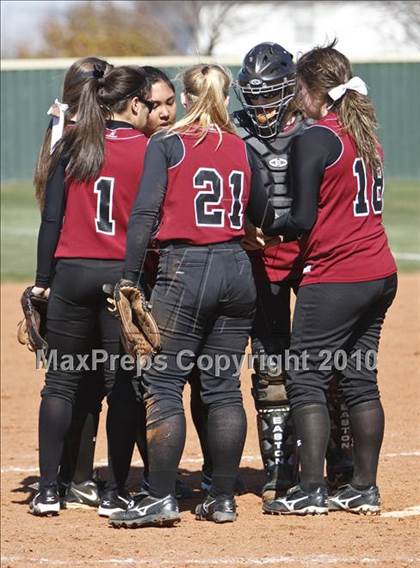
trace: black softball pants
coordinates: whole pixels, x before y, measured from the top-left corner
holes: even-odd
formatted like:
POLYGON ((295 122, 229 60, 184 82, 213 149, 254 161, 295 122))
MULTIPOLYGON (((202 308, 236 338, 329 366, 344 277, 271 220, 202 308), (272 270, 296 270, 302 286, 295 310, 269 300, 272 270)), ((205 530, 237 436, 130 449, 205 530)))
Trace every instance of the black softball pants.
POLYGON ((150 482, 152 494, 158 496, 173 493, 176 473, 185 441, 185 421, 182 395, 184 386, 195 364, 199 366, 201 398, 208 411, 209 449, 213 466, 213 484, 215 492, 232 494, 245 439, 246 423, 240 388, 240 368, 254 317, 256 294, 250 261, 238 241, 205 246, 187 247, 180 245, 170 245, 162 250, 157 279, 152 296, 152 311, 161 332, 162 348, 152 367, 142 373, 147 419, 150 482))
MULTIPOLYGON (((98 331, 101 347, 107 354, 116 356, 120 353, 119 330, 119 322, 107 309, 106 296, 102 290, 102 285, 106 282, 114 284, 122 277, 122 261, 87 259, 60 259, 57 264, 48 305, 47 322, 47 339, 49 347, 49 355, 54 363, 47 371, 42 397, 53 396, 67 400, 73 404, 79 383, 86 369, 81 362, 81 357, 86 356, 86 367, 90 367, 96 363, 91 357, 92 349, 97 348, 95 329, 98 331)), ((98 355, 98 366, 103 367, 105 391, 110 392, 114 383, 117 358, 113 360, 109 357, 102 364, 99 360, 103 355, 98 355)))
MULTIPOLYGON (((283 369, 287 362, 287 351, 290 347, 291 333, 291 289, 297 296, 298 290, 298 281, 294 280, 275 282, 271 282, 260 277, 256 280, 257 286, 257 306, 255 320, 251 334, 252 342, 252 353, 260 357, 266 355, 278 355, 282 357, 283 369)), ((342 399, 342 394, 337 391, 338 373, 334 371, 329 379, 329 385, 327 397, 331 421, 331 433, 327 455, 327 469, 333 476, 333 472, 351 468, 352 459, 351 454, 351 429, 347 422, 348 411, 342 399), (335 380, 330 380, 333 376, 335 380)), ((288 404, 288 400, 285 396, 283 385, 278 385, 276 399, 270 404, 274 409, 281 405, 288 404)), ((256 372, 255 379, 258 380, 260 376, 260 367, 258 363, 254 367, 256 372)), ((271 376, 263 372, 261 377, 263 382, 269 380, 271 376)), ((279 383, 279 377, 275 376, 273 381, 279 383)), ((264 401, 262 406, 267 407, 268 403, 264 401)), ((266 428, 265 433, 266 438, 269 433, 266 428)), ((258 402, 255 403, 258 411, 258 402)))
POLYGON ((106 297, 102 290, 103 283, 108 282, 114 285, 122 276, 122 261, 88 259, 62 259, 57 262, 56 271, 51 290, 47 315, 47 339, 49 346, 49 367, 46 373, 39 418, 39 451, 41 482, 41 487, 55 485, 65 437, 69 430, 71 424, 73 409, 80 381, 86 372, 86 366, 91 369, 93 364, 92 349, 96 347, 97 336, 95 330, 99 332, 101 346, 104 351, 100 356, 106 359, 102 364, 106 393, 110 393, 114 384, 120 351, 119 330, 119 322, 107 309, 106 297))
POLYGON ((353 439, 353 470, 352 485, 361 490, 375 484, 380 450, 382 444, 384 428, 384 414, 379 397, 376 363, 381 331, 386 313, 396 295, 397 285, 397 274, 370 282, 348 283, 327 283, 304 286, 299 289, 292 331, 291 354, 299 357, 299 361, 292 361, 286 384, 297 434, 300 443, 301 485, 305 491, 311 491, 323 484, 324 463, 330 431, 330 423, 325 397, 332 370, 338 367, 341 372, 339 386, 348 407, 353 439))
POLYGON ((325 403, 328 386, 333 372, 337 370, 341 372, 340 388, 343 393, 348 408, 367 401, 379 399, 375 361, 378 351, 381 330, 387 311, 395 298, 397 287, 397 274, 374 281, 350 283, 325 283, 303 286, 299 288, 293 322, 290 352, 291 358, 286 384, 289 401, 292 409, 304 404, 325 403), (294 357, 300 358, 296 363, 294 357))

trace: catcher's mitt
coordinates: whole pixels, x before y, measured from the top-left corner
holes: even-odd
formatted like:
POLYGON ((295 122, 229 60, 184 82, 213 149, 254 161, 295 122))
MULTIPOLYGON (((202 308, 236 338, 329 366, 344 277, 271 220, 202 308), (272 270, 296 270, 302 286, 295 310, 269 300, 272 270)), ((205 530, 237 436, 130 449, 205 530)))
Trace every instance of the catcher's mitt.
POLYGON ((24 319, 18 323, 17 336, 19 343, 26 345, 29 350, 35 352, 41 350, 45 353, 48 349, 48 345, 45 339, 46 335, 46 319, 48 298, 37 296, 32 293, 32 286, 25 289, 21 297, 21 303, 24 315, 24 319))
POLYGON ((121 338, 124 349, 135 358, 155 355, 160 349, 160 335, 158 327, 151 313, 150 305, 147 302, 141 290, 131 281, 122 279, 115 286, 112 293, 112 287, 105 284, 103 288, 106 293, 111 293, 111 298, 108 300, 112 307, 108 308, 117 315, 121 321, 121 338))

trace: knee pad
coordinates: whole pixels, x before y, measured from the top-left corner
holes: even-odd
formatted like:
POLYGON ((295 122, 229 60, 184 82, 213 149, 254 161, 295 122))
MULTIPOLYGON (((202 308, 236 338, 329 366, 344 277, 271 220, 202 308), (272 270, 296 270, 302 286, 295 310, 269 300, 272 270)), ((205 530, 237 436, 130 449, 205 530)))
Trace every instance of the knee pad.
POLYGON ((287 396, 284 377, 283 373, 272 375, 259 372, 252 375, 252 393, 257 411, 264 408, 276 406, 281 406, 288 405, 288 401, 287 396))

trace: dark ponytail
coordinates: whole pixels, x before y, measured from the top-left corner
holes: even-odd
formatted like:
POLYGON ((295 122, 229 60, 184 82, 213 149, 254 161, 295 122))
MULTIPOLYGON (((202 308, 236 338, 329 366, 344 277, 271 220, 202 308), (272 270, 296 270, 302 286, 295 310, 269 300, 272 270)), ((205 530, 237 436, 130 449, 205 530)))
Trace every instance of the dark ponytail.
POLYGON ((98 71, 84 86, 81 93, 78 111, 78 119, 75 125, 68 129, 54 151, 53 162, 55 165, 63 154, 69 159, 68 170, 68 176, 77 181, 82 181, 92 179, 98 175, 104 160, 104 134, 106 119, 111 118, 114 112, 119 113, 126 109, 129 99, 137 96, 141 99, 145 99, 149 87, 145 72, 141 68, 135 67, 124 66, 112 69, 105 77, 98 71))
MULTIPOLYGON (((74 62, 69 68, 65 74, 62 93, 62 102, 68 104, 68 109, 65 115, 65 126, 69 124, 78 111, 82 89, 86 84, 94 75, 103 73, 104 77, 114 66, 102 59, 95 57, 85 57, 74 62)), ((39 155, 34 174, 35 195, 41 210, 43 209, 45 194, 45 188, 49 171, 52 165, 51 146, 52 120, 45 133, 39 155)))

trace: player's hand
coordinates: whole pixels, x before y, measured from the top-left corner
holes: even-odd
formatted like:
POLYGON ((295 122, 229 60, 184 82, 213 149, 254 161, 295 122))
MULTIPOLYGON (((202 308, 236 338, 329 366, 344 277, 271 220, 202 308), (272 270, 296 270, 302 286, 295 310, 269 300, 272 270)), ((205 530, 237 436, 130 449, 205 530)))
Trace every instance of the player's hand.
POLYGON ((50 288, 46 289, 41 287, 34 286, 31 291, 31 293, 35 296, 40 297, 44 297, 48 298, 50 288))
POLYGON ((245 224, 245 237, 241 240, 241 244, 244 249, 249 251, 260 250, 265 247, 265 243, 264 236, 260 228, 255 227, 251 224, 245 224))

